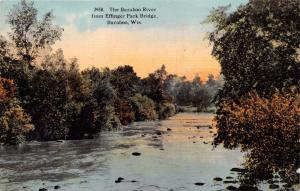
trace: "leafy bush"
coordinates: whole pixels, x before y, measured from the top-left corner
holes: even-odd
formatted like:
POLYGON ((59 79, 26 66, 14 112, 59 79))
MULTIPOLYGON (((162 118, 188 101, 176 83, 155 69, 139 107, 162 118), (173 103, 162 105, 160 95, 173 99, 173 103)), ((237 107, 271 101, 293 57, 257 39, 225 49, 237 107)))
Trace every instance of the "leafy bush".
POLYGON ((173 103, 169 102, 163 102, 159 103, 158 107, 158 111, 159 119, 165 119, 174 115, 175 115, 176 111, 175 105, 173 103))
POLYGON ((124 100, 120 100, 118 105, 119 113, 118 111, 119 117, 121 124, 126 125, 127 125, 135 120, 135 114, 131 105, 128 101, 124 100))
MULTIPOLYGON (((16 95, 16 87, 13 80, 0 77, 0 102, 1 104, 5 104, 16 95)), ((3 110, 3 107, 2 108, 3 110)))
POLYGON ((12 99, 9 104, 11 106, 7 108, 1 116, 0 119, 0 142, 6 144, 18 144, 24 142, 26 138, 26 134, 31 131, 32 131, 34 127, 31 123, 31 118, 23 109, 18 103, 17 99, 12 99))
POLYGON ((117 128, 119 125, 120 127, 120 121, 116 113, 115 112, 114 108, 115 107, 107 105, 109 106, 106 106, 102 109, 103 110, 98 112, 97 123, 101 129, 110 130, 117 128))
POLYGON ((154 101, 146 96, 144 96, 140 94, 136 94, 136 95, 130 98, 131 103, 133 107, 135 114, 135 118, 137 121, 152 120, 156 119, 157 118, 157 114, 155 109, 155 105, 154 101))
POLYGON ((295 91, 277 91, 269 98, 265 98, 260 96, 254 91, 236 101, 227 101, 222 104, 222 110, 216 118, 219 122, 217 125, 218 131, 218 135, 213 143, 218 144, 223 143, 226 148, 233 148, 240 146, 243 151, 248 151, 247 158, 245 165, 250 171, 256 174, 256 177, 267 172, 280 172, 286 180, 291 182, 297 180, 296 170, 299 166, 299 160, 300 146, 299 142, 300 128, 300 94, 295 91))

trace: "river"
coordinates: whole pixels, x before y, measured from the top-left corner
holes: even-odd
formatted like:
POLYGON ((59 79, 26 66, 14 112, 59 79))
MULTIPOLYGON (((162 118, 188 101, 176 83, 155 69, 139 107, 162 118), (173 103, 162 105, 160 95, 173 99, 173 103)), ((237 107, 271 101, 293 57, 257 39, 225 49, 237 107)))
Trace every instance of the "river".
POLYGON ((214 130, 206 126, 212 124, 213 114, 181 113, 167 120, 159 121, 136 122, 118 131, 103 132, 99 138, 95 139, 58 142, 32 142, 16 147, 2 147, 0 151, 0 191, 38 191, 41 187, 50 190, 54 190, 54 186, 59 186, 57 190, 80 191, 150 191, 159 190, 163 191, 200 190, 223 190, 230 185, 238 187, 238 183, 232 184, 225 184, 221 181, 214 181, 214 177, 221 177, 224 181, 227 176, 236 178, 237 174, 229 170, 234 167, 239 167, 243 160, 243 154, 237 150, 227 150, 220 146, 214 149, 211 143, 214 130), (141 156, 133 156, 132 152, 140 152, 141 156), (194 185, 198 182, 206 184, 203 185, 194 185), (116 181, 120 177, 125 179, 121 181, 116 181))

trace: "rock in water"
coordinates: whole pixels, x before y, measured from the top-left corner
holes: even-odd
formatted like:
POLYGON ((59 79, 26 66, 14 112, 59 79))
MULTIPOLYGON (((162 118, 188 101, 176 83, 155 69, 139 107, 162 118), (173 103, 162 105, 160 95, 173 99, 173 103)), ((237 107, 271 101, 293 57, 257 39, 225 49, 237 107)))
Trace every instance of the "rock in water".
POLYGON ((219 177, 216 177, 212 180, 217 181, 222 181, 223 179, 219 177))
POLYGON ((195 182, 197 183, 193 183, 198 186, 202 186, 206 183, 199 182, 195 182))
POLYGON ((57 185, 53 187, 55 188, 53 189, 57 189, 62 188, 58 185, 57 185))
POLYGON ((246 169, 238 168, 233 168, 229 171, 235 172, 244 173, 246 172, 246 169))
POLYGON ((121 180, 124 180, 124 178, 120 177, 116 180, 115 179, 115 183, 119 183, 123 181, 121 180))
POLYGON ((273 184, 269 185, 269 188, 272 189, 278 189, 279 187, 279 185, 273 184))
POLYGON ((142 154, 138 152, 133 152, 132 155, 136 156, 140 156, 142 154))

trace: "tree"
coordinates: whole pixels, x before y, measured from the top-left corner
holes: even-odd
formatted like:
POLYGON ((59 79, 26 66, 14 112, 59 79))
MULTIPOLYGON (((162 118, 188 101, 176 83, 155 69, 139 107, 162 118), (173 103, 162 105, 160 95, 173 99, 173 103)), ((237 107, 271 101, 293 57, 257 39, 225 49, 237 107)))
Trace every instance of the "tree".
POLYGON ((111 84, 109 79, 105 77, 105 78, 99 81, 94 87, 93 92, 92 94, 97 103, 96 118, 96 133, 99 133, 101 129, 111 129, 116 128, 119 124, 119 120, 117 116, 116 117, 116 112, 114 106, 115 102, 117 98, 116 92, 112 85, 111 84))
POLYGON ((183 81, 178 88, 178 93, 176 97, 176 100, 179 105, 188 105, 192 104, 193 94, 192 83, 189 81, 183 81))
POLYGON ((116 69, 112 71, 111 80, 110 80, 112 85, 113 85, 116 90, 118 97, 119 97, 130 98, 128 97, 134 96, 135 93, 137 93, 140 87, 140 78, 138 77, 137 76, 132 67, 133 66, 124 65, 126 66, 120 66, 116 69))
POLYGON ((144 93, 147 96, 153 100, 156 104, 156 110, 158 111, 158 115, 160 119, 164 119, 171 116, 175 114, 175 106, 174 106, 172 98, 168 93, 165 88, 165 83, 167 79, 167 74, 166 69, 164 65, 162 65, 162 67, 149 75, 147 78, 143 79, 144 93))
MULTIPOLYGON (((247 152, 246 168, 251 171, 261 168, 265 171, 272 172, 279 172, 287 169, 296 171, 295 167, 299 166, 298 147, 294 145, 299 141, 299 103, 295 100, 299 100, 300 78, 300 62, 299 58, 300 36, 300 0, 250 0, 246 5, 240 6, 234 13, 226 14, 226 7, 214 9, 207 20, 214 25, 215 29, 208 35, 213 47, 212 55, 218 59, 221 65, 221 72, 224 78, 224 84, 217 97, 217 107, 216 126, 218 131, 215 141, 215 145, 223 143, 225 147, 230 148, 240 147, 247 152), (277 153, 291 153, 281 158, 277 153), (291 87, 295 89, 293 93, 289 92, 291 87), (264 161, 269 161, 267 165, 264 161)), ((290 174, 285 174, 282 178, 287 179, 290 174)))
POLYGON ((1 61, 5 60, 10 56, 9 53, 8 41, 1 35, 0 36, 0 59, 1 61))
POLYGON ((206 83, 208 86, 213 86, 217 85, 217 83, 215 79, 214 75, 210 74, 208 75, 208 79, 206 83))
POLYGON ((212 97, 210 95, 208 91, 208 89, 203 86, 198 89, 196 89, 191 93, 193 93, 192 98, 192 102, 193 106, 197 107, 197 111, 205 111, 211 104, 212 97))
POLYGON ((166 92, 165 87, 165 82, 167 78, 167 74, 166 69, 164 65, 161 65, 163 66, 159 69, 150 74, 149 75, 147 78, 143 79, 143 81, 144 93, 150 98, 157 103, 161 102, 162 101, 166 101, 171 102, 172 100, 171 96, 166 92))
POLYGON ((33 123, 35 124, 36 128, 33 135, 34 138, 40 140, 50 140, 65 139, 68 134, 68 130, 65 125, 65 120, 64 116, 65 112, 65 106, 67 102, 67 98, 66 81, 62 80, 63 76, 56 76, 55 73, 52 73, 46 70, 40 70, 36 72, 33 78, 31 88, 30 101, 28 105, 28 110, 32 117, 33 123))
POLYGON ((37 15, 37 9, 33 7, 33 2, 28 2, 25 0, 21 0, 21 2, 14 6, 14 8, 9 12, 8 17, 8 22, 10 25, 12 32, 9 34, 15 47, 17 51, 17 55, 23 60, 29 64, 36 59, 42 49, 48 48, 55 43, 55 41, 60 39, 63 29, 53 24, 53 16, 52 12, 47 12, 43 17, 41 21, 38 20, 37 15))
POLYGON ((82 72, 83 78, 90 93, 86 95, 83 104, 82 110, 80 114, 80 130, 90 136, 97 135, 102 130, 108 129, 112 129, 118 127, 120 123, 115 107, 117 98, 117 94, 115 90, 110 81, 111 74, 109 69, 105 69, 102 71, 96 68, 90 68, 92 69, 87 69, 82 72))
POLYGON ((221 65, 221 72, 224 76, 225 82, 224 86, 219 93, 219 100, 226 99, 234 99, 239 97, 254 89, 260 94, 266 94, 277 88, 279 89, 293 85, 300 85, 300 71, 299 56, 300 34, 300 26, 299 22, 300 18, 300 2, 297 0, 251 0, 245 5, 240 7, 234 12, 230 14, 226 13, 227 8, 222 7, 218 9, 214 9, 206 21, 215 25, 215 30, 209 34, 209 39, 213 46, 212 55, 218 59, 221 65))

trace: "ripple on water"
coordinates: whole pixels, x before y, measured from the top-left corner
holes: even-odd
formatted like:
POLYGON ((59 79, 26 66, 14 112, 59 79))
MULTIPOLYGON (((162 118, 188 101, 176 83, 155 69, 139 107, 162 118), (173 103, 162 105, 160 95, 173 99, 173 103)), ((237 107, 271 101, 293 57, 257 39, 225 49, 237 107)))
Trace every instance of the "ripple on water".
POLYGON ((1 148, 0 159, 0 189, 7 191, 24 190, 37 190, 41 187, 53 189, 55 185, 59 185, 61 190, 83 191, 100 190, 116 191, 121 190, 191 190, 221 190, 230 185, 215 182, 213 178, 230 176, 235 180, 237 176, 229 174, 232 167, 239 167, 242 161, 242 154, 237 150, 230 151, 219 147, 213 150, 211 145, 202 142, 212 142, 212 133, 208 132, 216 130, 201 126, 211 125, 213 114, 181 113, 167 120, 159 121, 135 122, 119 131, 103 132, 98 139, 73 141, 67 141, 63 143, 51 142, 33 142, 17 148, 1 148), (124 177, 122 181, 115 183, 118 177, 124 177), (139 156, 133 156, 134 151, 142 154, 139 156), (195 182, 206 183, 199 187, 195 182), (161 135, 157 134, 157 130, 162 131, 161 135), (24 185, 27 189, 21 189, 24 185))

